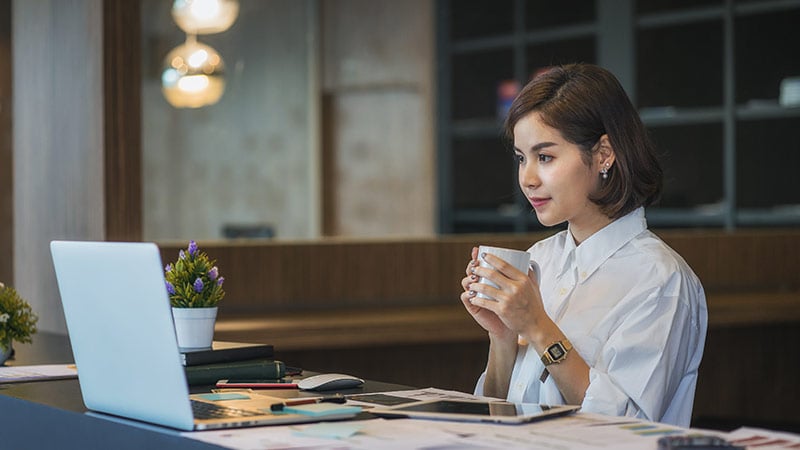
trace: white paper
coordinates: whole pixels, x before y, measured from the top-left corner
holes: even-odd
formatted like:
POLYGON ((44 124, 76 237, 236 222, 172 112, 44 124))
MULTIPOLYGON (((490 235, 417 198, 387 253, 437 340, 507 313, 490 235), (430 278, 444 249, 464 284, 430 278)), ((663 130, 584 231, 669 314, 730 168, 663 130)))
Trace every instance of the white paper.
POLYGON ((77 370, 75 366, 71 364, 55 364, 51 365, 6 366, 0 367, 0 383, 13 383, 33 381, 61 379, 73 378, 77 378, 77 370))
MULTIPOLYGON (((233 430, 182 433, 186 437, 231 448, 248 450, 281 448, 290 449, 310 448, 331 449, 453 449, 536 449, 585 450, 590 449, 639 450, 643 448, 657 448, 657 439, 672 434, 687 434, 689 430, 668 425, 648 422, 628 417, 612 417, 587 413, 579 414, 522 425, 508 425, 409 419, 382 419, 342 422, 339 430, 335 422, 329 425, 329 435, 339 438, 323 438, 312 436, 314 424, 267 427, 233 430)), ((416 400, 456 399, 477 399, 474 395, 433 388, 415 390, 383 392, 383 394, 416 400)), ((348 400, 348 404, 360 404, 369 407, 369 403, 348 400)))

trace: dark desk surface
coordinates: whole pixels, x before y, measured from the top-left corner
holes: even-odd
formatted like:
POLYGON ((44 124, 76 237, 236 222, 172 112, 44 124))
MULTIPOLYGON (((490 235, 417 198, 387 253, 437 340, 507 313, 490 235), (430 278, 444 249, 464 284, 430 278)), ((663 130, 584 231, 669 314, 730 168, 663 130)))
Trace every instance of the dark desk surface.
MULTIPOLYGON (((0 384, 0 421, 4 430, 0 442, 2 449, 43 449, 48 448, 71 449, 189 449, 217 449, 221 447, 182 437, 178 430, 87 412, 82 400, 79 384, 77 379, 8 384, 0 384)), ((34 338, 34 344, 13 344, 16 351, 15 358, 6 364, 13 365, 72 363, 72 355, 68 339, 64 336, 39 332, 34 338)), ((340 391, 345 394, 410 389, 406 386, 368 381, 362 388, 340 391)), ((294 397, 315 395, 295 390, 271 390, 269 394, 279 397, 294 397)), ((197 392, 208 391, 209 387, 191 389, 197 392)))

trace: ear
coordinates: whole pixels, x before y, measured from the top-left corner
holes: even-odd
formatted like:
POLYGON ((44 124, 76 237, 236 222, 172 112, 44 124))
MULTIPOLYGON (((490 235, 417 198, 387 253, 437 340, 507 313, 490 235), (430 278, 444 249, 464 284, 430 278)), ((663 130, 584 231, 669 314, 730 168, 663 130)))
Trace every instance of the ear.
POLYGON ((607 135, 608 134, 603 134, 598 141, 597 149, 594 155, 595 162, 599 168, 611 168, 615 161, 615 152, 607 135))

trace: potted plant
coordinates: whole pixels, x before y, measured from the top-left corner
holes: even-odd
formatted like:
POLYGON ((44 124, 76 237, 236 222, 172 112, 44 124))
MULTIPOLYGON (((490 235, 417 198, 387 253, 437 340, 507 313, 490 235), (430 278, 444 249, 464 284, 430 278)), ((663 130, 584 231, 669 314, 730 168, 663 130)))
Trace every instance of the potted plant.
POLYGON ((191 240, 186 250, 180 250, 178 258, 174 263, 167 264, 165 271, 166 286, 170 299, 179 347, 184 351, 204 349, 211 347, 218 303, 225 295, 223 288, 224 279, 215 265, 216 260, 210 260, 206 253, 200 251, 195 241, 191 240))
POLYGON ((36 331, 36 325, 38 318, 26 301, 22 299, 14 288, 6 286, 0 282, 0 366, 11 356, 13 351, 12 344, 14 340, 21 343, 32 343, 31 337, 36 331))

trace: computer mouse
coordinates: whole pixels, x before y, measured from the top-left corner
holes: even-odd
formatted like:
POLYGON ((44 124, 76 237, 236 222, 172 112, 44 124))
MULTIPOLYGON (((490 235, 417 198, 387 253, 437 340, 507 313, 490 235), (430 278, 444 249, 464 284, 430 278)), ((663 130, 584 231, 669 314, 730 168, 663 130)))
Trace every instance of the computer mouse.
POLYGON ((330 373, 311 376, 297 381, 298 388, 302 390, 313 390, 317 391, 343 389, 358 387, 364 384, 364 380, 354 376, 336 373, 330 373))

